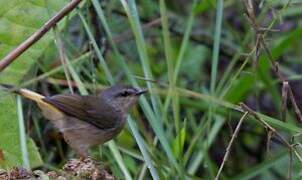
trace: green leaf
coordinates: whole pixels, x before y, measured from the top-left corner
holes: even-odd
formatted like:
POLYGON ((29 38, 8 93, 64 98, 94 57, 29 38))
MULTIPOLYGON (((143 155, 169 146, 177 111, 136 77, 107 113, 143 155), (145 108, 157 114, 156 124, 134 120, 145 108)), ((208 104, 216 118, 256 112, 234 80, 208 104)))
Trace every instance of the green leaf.
MULTIPOLYGON (((215 97, 204 94, 199 93, 184 89, 180 88, 178 88, 179 93, 183 95, 188 97, 192 97, 206 101, 208 103, 212 103, 216 105, 235 110, 236 111, 240 110, 239 106, 236 105, 228 101, 222 100, 215 97)), ((272 117, 270 117, 261 113, 257 113, 259 117, 273 127, 278 129, 293 133, 300 133, 302 132, 302 128, 301 128, 290 122, 284 122, 279 120, 272 117)), ((250 122, 252 121, 247 121, 250 122)))
MULTIPOLYGON (((180 131, 178 135, 176 137, 173 142, 173 152, 175 157, 179 157, 182 154, 185 141, 186 135, 186 126, 184 126, 180 131)), ((185 119, 185 123, 186 125, 186 121, 185 119)))
MULTIPOLYGON (((301 38, 302 34, 302 28, 299 28, 295 30, 290 32, 278 39, 273 48, 271 48, 272 50, 272 55, 275 60, 278 60, 279 57, 287 51, 290 47, 294 46, 296 41, 297 41, 301 38)), ((227 97, 226 99, 234 103, 236 103, 243 99, 244 99, 244 95, 246 95, 255 85, 252 81, 253 78, 249 78, 246 76, 241 76, 236 84, 235 83, 227 93, 227 97), (238 92, 239 89, 239 94, 238 92)), ((273 92, 274 99, 279 98, 279 95, 277 91, 271 87, 272 85, 273 80, 271 74, 269 71, 271 66, 269 61, 265 55, 266 54, 264 54, 260 56, 257 72, 260 79, 260 80, 264 82, 262 83, 269 88, 272 94, 273 92)))
MULTIPOLYGON (((15 48, 46 22, 51 17, 66 4, 67 0, 53 0, 49 1, 41 0, 29 0, 25 1, 15 0, 1 0, 0 5, 0 58, 2 58, 9 52, 15 48)), ((0 93, 0 142, 0 149, 3 153, 4 157, 0 164, 0 168, 10 168, 14 166, 22 166, 22 160, 17 117, 16 102, 13 97, 2 91, 0 93)), ((48 33, 37 43, 30 48, 1 73, 0 82, 12 84, 19 84, 23 77, 48 45, 53 41, 52 33, 48 33)), ((41 165, 42 161, 35 143, 29 138, 27 140, 27 145, 31 167, 35 167, 41 165)))
POLYGON ((225 96, 225 100, 230 101, 228 102, 236 103, 241 101, 244 100, 244 99, 250 90, 251 88, 251 86, 249 85, 253 84, 254 78, 252 74, 251 73, 249 74, 245 73, 247 74, 242 75, 241 78, 240 78, 235 81, 227 92, 225 96))
POLYGON ((213 6, 214 8, 216 3, 215 1, 205 0, 200 2, 199 2, 194 10, 195 13, 198 14, 213 8, 213 6))

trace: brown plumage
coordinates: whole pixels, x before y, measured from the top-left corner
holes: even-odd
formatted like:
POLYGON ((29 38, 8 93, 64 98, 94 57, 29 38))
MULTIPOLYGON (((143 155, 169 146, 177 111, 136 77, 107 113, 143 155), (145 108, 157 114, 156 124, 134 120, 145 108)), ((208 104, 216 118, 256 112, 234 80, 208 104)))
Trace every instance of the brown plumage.
MULTIPOLYGON (((124 126, 127 112, 137 101, 140 95, 147 91, 129 86, 120 85, 116 85, 102 91, 99 95, 94 95, 82 96, 74 94, 69 94, 55 95, 50 97, 46 97, 32 91, 25 89, 14 90, 14 92, 19 94, 36 102, 42 111, 43 115, 53 123, 63 134, 65 140, 76 152, 79 156, 86 157, 88 154, 89 147, 107 142, 116 136, 121 131, 124 126)), ((8 85, 3 85, 1 86, 7 89, 13 89, 8 85)))

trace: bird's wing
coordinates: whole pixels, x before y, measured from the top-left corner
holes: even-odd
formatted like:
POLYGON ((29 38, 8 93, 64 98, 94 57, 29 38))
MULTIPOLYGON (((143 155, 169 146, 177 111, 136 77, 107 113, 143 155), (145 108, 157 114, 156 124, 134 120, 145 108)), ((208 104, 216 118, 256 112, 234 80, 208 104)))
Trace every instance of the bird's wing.
POLYGON ((65 113, 66 114, 87 122, 92 124, 102 129, 105 129, 114 128, 116 124, 115 114, 111 112, 112 116, 109 115, 110 111, 108 108, 100 103, 98 103, 97 98, 99 97, 93 96, 81 96, 73 94, 64 94, 62 95, 57 95, 49 97, 46 97, 42 100, 54 106, 65 113), (113 118, 108 118, 108 117, 112 117, 113 118))

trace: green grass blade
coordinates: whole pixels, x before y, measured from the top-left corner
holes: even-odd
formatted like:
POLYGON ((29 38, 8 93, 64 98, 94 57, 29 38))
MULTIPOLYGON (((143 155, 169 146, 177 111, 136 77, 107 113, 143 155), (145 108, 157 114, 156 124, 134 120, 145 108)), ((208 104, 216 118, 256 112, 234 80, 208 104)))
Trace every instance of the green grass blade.
POLYGON ((175 68, 173 76, 173 83, 176 84, 178 76, 180 70, 184 55, 188 46, 188 45, 190 34, 192 30, 194 20, 195 16, 195 14, 194 10, 196 6, 197 5, 196 0, 194 0, 192 5, 192 9, 190 15, 188 19, 188 25, 187 23, 183 39, 181 45, 179 53, 177 57, 175 68))
POLYGON ((82 95, 87 95, 89 94, 83 83, 77 73, 73 67, 70 63, 70 62, 66 56, 67 66, 67 67, 72 77, 77 85, 77 86, 79 90, 82 95))
POLYGON ((135 80, 134 77, 130 71, 123 57, 119 52, 117 47, 113 40, 113 37, 108 25, 107 21, 105 17, 102 9, 101 6, 98 1, 94 0, 92 0, 93 5, 96 10, 97 14, 99 17, 102 23, 103 27, 105 30, 106 34, 108 37, 109 42, 113 49, 114 53, 118 58, 116 59, 118 59, 117 63, 119 64, 126 74, 129 80, 133 85, 138 86, 138 84, 135 80))
MULTIPOLYGON (((151 158, 147 151, 145 146, 144 141, 139 132, 135 122, 130 116, 127 121, 132 132, 138 145, 146 163, 148 167, 153 178, 156 179, 158 178, 158 174, 154 166, 153 165, 151 158)), ((130 73, 129 69, 127 69, 124 63, 125 62, 121 59, 122 57, 118 52, 117 48, 114 43, 113 40, 112 35, 102 9, 101 6, 97 0, 92 0, 92 2, 101 21, 104 27, 106 33, 108 37, 110 43, 113 48, 114 53, 115 53, 120 60, 120 62, 123 62, 122 65, 124 68, 125 69, 126 68, 126 74, 128 74, 128 78, 130 73)), ((131 80, 134 81, 134 79, 131 80)), ((136 85, 138 84, 136 83, 135 83, 136 85)))
MULTIPOLYGON (((204 148, 208 149, 210 146, 214 141, 219 131, 223 125, 225 121, 224 120, 222 117, 217 117, 218 119, 214 124, 212 127, 213 128, 209 131, 210 133, 207 138, 208 139, 207 141, 209 142, 205 143, 204 148)), ((199 152, 193 160, 189 163, 188 168, 188 173, 191 174, 195 174, 203 159, 205 155, 204 152, 207 152, 207 150, 200 150, 199 152)))
MULTIPOLYGON (((113 140, 112 139, 109 143, 108 141, 109 148, 112 153, 114 156, 118 164, 122 171, 125 176, 125 179, 130 180, 132 180, 132 178, 127 168, 126 167, 121 155, 119 151, 117 146, 113 140)), ((82 95, 87 95, 88 93, 88 92, 84 86, 78 75, 72 66, 68 63, 67 65, 72 77, 75 81, 79 90, 82 95)))
MULTIPOLYGON (((144 74, 145 78, 149 79, 153 79, 153 76, 150 67, 150 61, 148 56, 145 42, 142 30, 140 24, 139 18, 135 2, 134 0, 130 0, 126 2, 125 0, 121 0, 121 2, 125 10, 128 17, 128 19, 135 37, 136 44, 138 51, 144 74)), ((148 90, 151 94, 151 101, 153 109, 157 117, 160 115, 159 108, 159 99, 155 93, 153 93, 153 84, 147 80, 146 84, 147 83, 148 90)))
MULTIPOLYGON (((143 139, 140 135, 134 121, 130 118, 127 121, 139 147, 147 163, 151 173, 155 180, 158 176, 157 173, 153 165, 150 157, 149 154, 148 154, 144 144, 143 139)), ((93 2, 96 8, 97 7, 98 7, 97 11, 99 15, 101 18, 102 22, 106 22, 105 19, 99 5, 95 1, 93 2)), ((85 27, 87 32, 90 32, 89 34, 93 34, 91 32, 89 29, 89 27, 86 22, 85 24, 87 25, 85 27)), ((114 84, 114 79, 109 77, 109 80, 110 84, 114 84)), ((101 54, 102 53, 97 53, 97 55, 99 58, 104 60, 104 59, 101 54)), ((100 52, 99 48, 97 47, 96 42, 94 47, 96 51, 100 52)), ((124 167, 123 163, 119 163, 122 170, 126 170, 124 167)), ((90 40, 93 42, 95 42, 94 38, 91 36, 90 35, 90 40)), ((108 71, 109 75, 106 72, 106 77, 108 76, 112 76, 110 72, 109 73, 108 71)), ((106 27, 108 32, 110 32, 108 27, 107 23, 106 23, 106 27)), ((111 148, 117 146, 110 144, 111 148)), ((85 22, 85 18, 81 18, 83 22, 85 22)))
POLYGON ((165 3, 165 0, 160 0, 160 10, 162 26, 162 31, 164 44, 165 56, 166 57, 168 74, 169 84, 171 84, 173 80, 173 74, 174 68, 172 56, 173 52, 172 51, 171 42, 168 24, 168 18, 167 11, 165 3))
MULTIPOLYGON (((216 106, 220 106, 240 112, 242 112, 242 111, 239 106, 231 103, 227 101, 216 98, 216 97, 191 91, 186 89, 178 88, 178 92, 179 90, 181 95, 188 97, 197 98, 212 104, 216 106)), ((284 122, 280 120, 268 116, 261 113, 257 113, 263 120, 275 128, 289 132, 294 133, 300 133, 302 132, 302 128, 299 127, 289 122, 284 122)))
POLYGON ((223 0, 217 0, 217 4, 216 16, 215 26, 214 41, 212 59, 211 73, 211 77, 210 92, 213 94, 215 90, 216 81, 217 77, 217 72, 219 56, 219 51, 221 34, 221 30, 223 13, 223 0))
POLYGON ((30 169, 30 165, 28 152, 26 140, 26 135, 24 123, 23 111, 22 104, 21 96, 17 95, 17 105, 18 117, 19 125, 20 141, 21 149, 22 153, 23 167, 27 169, 30 169))
MULTIPOLYGON (((105 72, 107 78, 110 83, 113 83, 113 78, 109 70, 107 65, 102 56, 93 37, 88 25, 83 17, 80 12, 79 15, 82 21, 90 39, 95 46, 93 47, 96 49, 97 55, 105 72)), ((114 141, 111 141, 107 144, 109 144, 109 147, 116 160, 124 175, 127 180, 131 180, 132 179, 130 174, 124 163, 121 155, 114 141)), ((86 95, 89 93, 88 92, 84 86, 80 78, 69 62, 67 65, 72 77, 75 81, 77 84, 79 90, 82 95, 86 95)))
POLYGON ((285 151, 279 154, 275 157, 272 158, 272 157, 265 161, 253 167, 248 168, 248 170, 243 172, 238 175, 234 177, 231 178, 234 180, 245 180, 252 179, 258 175, 269 170, 272 167, 276 165, 281 162, 284 162, 284 159, 287 158, 288 154, 289 153, 285 151))
MULTIPOLYGON (((160 119, 155 116, 153 111, 152 110, 145 97, 141 97, 140 100, 140 104, 150 124, 156 135, 159 139, 170 161, 178 171, 180 174, 181 170, 179 166, 176 161, 175 157, 174 157, 170 146, 167 138, 165 135, 160 119)), ((104 26, 106 32, 109 38, 110 43, 113 48, 114 52, 118 58, 116 58, 116 60, 120 67, 125 73, 129 81, 135 86, 139 85, 131 72, 128 67, 120 53, 119 53, 115 44, 112 39, 112 35, 108 27, 106 20, 100 16, 102 22, 104 26)))
POLYGON ((131 131, 133 134, 133 135, 138 142, 138 145, 145 160, 148 168, 149 168, 152 178, 156 180, 159 180, 159 177, 157 172, 147 151, 143 142, 144 142, 142 138, 137 130, 138 129, 136 125, 136 124, 133 119, 129 116, 127 121, 131 130, 131 131))
POLYGON ((106 63, 98 46, 88 25, 85 19, 81 13, 80 12, 78 13, 81 20, 88 36, 89 36, 90 42, 91 40, 92 46, 93 46, 97 56, 104 71, 107 79, 110 84, 112 84, 114 81, 113 77, 106 63))
POLYGON ((179 51, 176 62, 175 68, 174 70, 172 83, 170 88, 171 88, 170 92, 168 95, 167 100, 165 104, 165 107, 168 107, 170 99, 173 95, 172 102, 172 106, 175 124, 175 128, 177 133, 180 133, 180 126, 179 109, 178 93, 176 93, 175 88, 178 76, 184 56, 188 46, 190 34, 191 34, 192 29, 194 21, 195 14, 194 10, 196 6, 197 5, 196 0, 194 0, 192 7, 192 9, 189 17, 188 22, 183 39, 181 43, 180 51, 179 51))
POLYGON ((130 180, 132 180, 132 177, 131 177, 129 172, 124 163, 123 164, 123 159, 114 141, 110 141, 108 144, 109 148, 111 151, 113 155, 117 161, 121 169, 125 176, 125 179, 130 180))
MULTIPOLYGON (((49 71, 42 74, 37 77, 23 83, 18 87, 25 87, 34 83, 38 81, 46 78, 54 74, 63 70, 63 66, 61 65, 49 71)), ((76 58, 70 62, 70 65, 78 65, 78 64, 83 62, 86 58, 88 58, 91 54, 92 53, 88 52, 84 54, 79 57, 76 58)))

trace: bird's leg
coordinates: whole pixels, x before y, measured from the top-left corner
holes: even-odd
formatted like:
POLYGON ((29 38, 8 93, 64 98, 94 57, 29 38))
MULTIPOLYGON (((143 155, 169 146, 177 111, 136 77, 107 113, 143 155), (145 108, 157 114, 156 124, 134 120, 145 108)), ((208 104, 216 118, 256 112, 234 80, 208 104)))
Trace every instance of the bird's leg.
POLYGON ((88 156, 88 151, 86 150, 84 150, 80 148, 81 149, 76 150, 76 154, 77 158, 81 161, 83 161, 90 156, 88 156))

